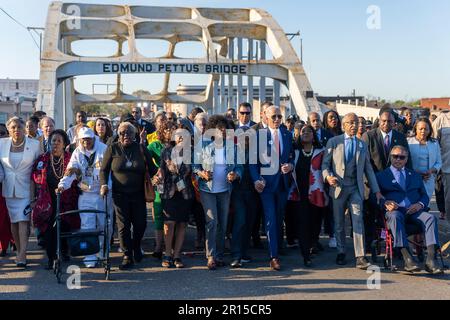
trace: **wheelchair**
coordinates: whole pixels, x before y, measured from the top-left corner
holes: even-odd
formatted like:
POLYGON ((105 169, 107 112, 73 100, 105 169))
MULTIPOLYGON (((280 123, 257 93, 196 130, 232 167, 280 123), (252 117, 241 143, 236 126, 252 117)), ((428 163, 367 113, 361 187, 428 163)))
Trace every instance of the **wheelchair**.
MULTIPOLYGON (((385 215, 386 211, 379 208, 379 221, 383 222, 383 228, 378 228, 377 233, 379 237, 377 241, 377 249, 378 253, 381 253, 381 240, 385 241, 385 251, 383 263, 384 265, 384 269, 393 272, 398 271, 399 268, 393 262, 395 256, 394 245, 394 238, 390 229, 389 228, 385 215)), ((424 232, 423 227, 419 222, 405 222, 405 229, 409 245, 412 245, 416 254, 417 258, 420 262, 424 262, 424 256, 423 252, 426 247, 422 236, 424 232)), ((441 247, 436 244, 436 253, 439 257, 442 266, 442 270, 447 270, 448 266, 444 262, 441 247)), ((428 207, 425 211, 429 211, 428 207)))

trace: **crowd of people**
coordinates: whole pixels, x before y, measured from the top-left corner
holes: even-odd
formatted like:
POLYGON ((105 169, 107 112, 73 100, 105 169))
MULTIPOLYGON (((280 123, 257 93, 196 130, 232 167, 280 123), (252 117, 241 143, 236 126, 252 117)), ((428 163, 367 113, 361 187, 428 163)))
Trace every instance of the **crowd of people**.
MULTIPOLYGON (((262 248, 261 227, 267 238, 268 259, 271 270, 281 270, 281 257, 289 248, 299 248, 306 268, 314 266, 312 257, 325 249, 319 240, 321 232, 328 236, 328 246, 337 250, 336 264, 347 265, 346 234, 346 214, 350 218, 356 268, 367 269, 371 264, 366 255, 371 254, 372 263, 377 263, 377 245, 380 223, 385 221, 392 233, 395 247, 403 258, 406 270, 412 272, 420 269, 408 245, 406 226, 411 223, 419 226, 427 249, 426 270, 433 274, 443 273, 435 260, 439 246, 438 221, 429 211, 430 200, 435 192, 442 220, 450 208, 450 115, 443 113, 432 122, 429 117, 415 117, 411 110, 405 109, 399 114, 388 106, 381 108, 378 119, 372 123, 354 113, 341 116, 333 109, 322 115, 312 112, 304 121, 294 114, 284 120, 280 108, 266 101, 260 108, 260 123, 252 122, 252 105, 245 102, 221 115, 210 115, 200 108, 194 108, 184 119, 171 112, 159 111, 153 119, 143 119, 141 109, 137 107, 122 115, 120 123, 115 129, 109 119, 101 117, 88 123, 86 112, 77 112, 75 125, 67 131, 55 128, 55 121, 40 111, 25 121, 15 116, 0 126, 0 179, 2 183, 2 196, 0 200, 0 255, 5 256, 9 247, 16 251, 16 265, 24 269, 27 265, 27 246, 31 230, 35 230, 39 245, 45 248, 48 260, 45 267, 52 270, 56 254, 56 231, 53 223, 56 212, 57 193, 61 194, 61 212, 78 209, 108 210, 113 218, 110 230, 116 228, 123 259, 119 269, 130 270, 145 257, 142 241, 147 225, 147 201, 151 201, 155 235, 155 245, 152 257, 160 260, 163 267, 184 268, 181 254, 188 223, 196 224, 195 247, 204 248, 207 268, 213 270, 228 264, 234 269, 252 261, 249 248, 262 248), (149 181, 155 192, 154 199, 146 200, 146 185, 149 181), (224 256, 228 240, 232 261, 225 261, 224 256), (250 134, 256 132, 257 143, 251 143, 250 134), (232 140, 228 138, 229 131, 237 133, 232 140), (241 149, 238 140, 245 141, 241 149)), ((100 228, 106 223, 105 215, 82 214, 63 218, 62 230, 84 230, 100 228)), ((85 257, 84 263, 87 268, 95 267, 102 253, 85 257)), ((62 249, 65 260, 70 258, 70 250, 64 242, 62 249)))

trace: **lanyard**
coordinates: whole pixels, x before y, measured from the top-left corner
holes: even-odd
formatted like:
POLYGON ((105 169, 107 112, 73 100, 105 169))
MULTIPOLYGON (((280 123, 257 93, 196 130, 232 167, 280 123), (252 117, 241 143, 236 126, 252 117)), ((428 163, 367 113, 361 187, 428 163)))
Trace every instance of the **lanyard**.
POLYGON ((95 152, 89 156, 89 157, 85 155, 84 156, 88 164, 89 169, 90 168, 93 167, 96 154, 96 152, 95 152))

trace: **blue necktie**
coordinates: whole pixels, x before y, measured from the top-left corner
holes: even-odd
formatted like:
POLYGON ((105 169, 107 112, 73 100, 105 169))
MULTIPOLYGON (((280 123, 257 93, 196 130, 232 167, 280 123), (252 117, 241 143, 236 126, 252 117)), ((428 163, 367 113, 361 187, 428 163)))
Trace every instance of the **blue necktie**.
MULTIPOLYGON (((399 174, 399 183, 403 190, 406 191, 406 179, 402 171, 403 170, 398 170, 399 174)), ((405 208, 409 208, 411 205, 411 203, 407 196, 406 196, 404 200, 405 204, 405 208)))
POLYGON ((400 170, 398 170, 399 174, 399 183, 403 190, 406 190, 406 180, 404 176, 402 171, 400 170))
POLYGON ((351 159, 352 160, 354 152, 353 139, 354 138, 347 138, 346 155, 346 163, 350 163, 351 159))

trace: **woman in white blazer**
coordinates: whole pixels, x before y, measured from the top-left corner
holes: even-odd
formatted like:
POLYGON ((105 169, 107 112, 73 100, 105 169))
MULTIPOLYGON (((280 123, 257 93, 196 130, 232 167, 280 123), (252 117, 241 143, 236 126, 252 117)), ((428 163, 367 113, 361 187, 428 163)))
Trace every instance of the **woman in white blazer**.
POLYGON ((0 139, 0 161, 4 169, 4 177, 2 193, 5 199, 11 222, 11 230, 17 249, 17 267, 26 268, 26 253, 29 235, 31 206, 34 199, 34 185, 31 180, 31 173, 34 162, 40 156, 40 145, 38 141, 25 137, 25 124, 21 118, 13 117, 6 124, 11 138, 0 139))
POLYGON ((440 147, 438 142, 432 138, 432 127, 429 118, 421 118, 416 121, 413 130, 414 136, 409 138, 408 141, 413 168, 417 172, 422 175, 423 181, 427 194, 431 200, 431 198, 435 189, 435 183, 436 175, 441 168, 442 164, 440 147))

